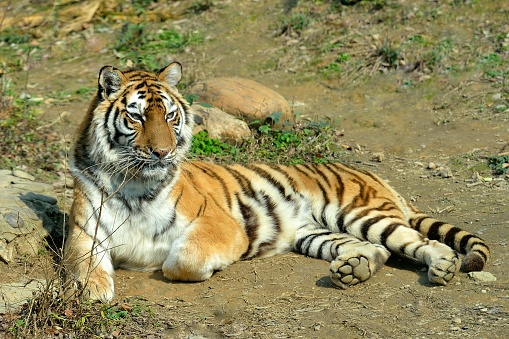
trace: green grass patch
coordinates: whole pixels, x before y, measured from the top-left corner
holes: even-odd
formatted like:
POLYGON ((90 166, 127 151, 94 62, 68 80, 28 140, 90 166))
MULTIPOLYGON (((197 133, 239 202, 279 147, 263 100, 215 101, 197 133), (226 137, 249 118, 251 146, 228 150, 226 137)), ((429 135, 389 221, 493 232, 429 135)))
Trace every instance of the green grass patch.
POLYGON ((3 135, 0 141, 0 168, 9 169, 22 168, 34 175, 54 177, 56 171, 60 169, 63 157, 65 153, 65 145, 62 145, 59 133, 48 128, 43 128, 42 123, 39 117, 41 110, 40 106, 43 101, 31 99, 28 95, 15 92, 11 86, 2 81, 2 95, 0 99, 0 127, 3 135))
POLYGON ((205 40, 203 36, 200 32, 187 32, 181 33, 174 29, 164 30, 160 30, 155 33, 151 32, 146 24, 139 23, 135 24, 131 23, 125 23, 119 36, 118 41, 113 48, 116 52, 117 57, 126 63, 128 59, 138 66, 142 66, 150 70, 156 70, 162 64, 168 62, 165 58, 169 54, 182 52, 188 46, 201 43, 205 40))
POLYGON ((314 122, 298 122, 283 129, 275 129, 270 125, 262 125, 257 128, 253 138, 245 140, 236 146, 229 145, 214 139, 209 138, 205 132, 201 132, 194 136, 190 157, 194 159, 207 160, 225 164, 236 163, 276 163, 287 164, 320 163, 339 161, 345 150, 340 147, 339 139, 328 119, 314 122))

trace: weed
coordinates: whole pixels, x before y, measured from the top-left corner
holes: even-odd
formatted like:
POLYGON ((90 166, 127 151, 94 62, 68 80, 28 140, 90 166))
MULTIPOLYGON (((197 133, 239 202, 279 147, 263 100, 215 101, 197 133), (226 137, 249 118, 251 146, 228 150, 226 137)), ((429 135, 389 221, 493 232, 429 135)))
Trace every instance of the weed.
POLYGON ((386 40, 381 46, 378 51, 377 55, 381 58, 383 63, 390 67, 397 67, 398 63, 399 55, 399 50, 390 42, 386 40))
POLYGON ((332 78, 339 76, 344 71, 342 66, 340 65, 345 63, 350 59, 350 55, 346 53, 342 53, 337 56, 337 57, 335 61, 326 66, 322 68, 321 72, 325 77, 329 79, 332 78))
POLYGON ((280 23, 276 31, 276 36, 285 35, 291 36, 294 35, 300 35, 304 29, 308 27, 312 21, 309 16, 303 13, 298 13, 282 18, 280 23))
POLYGON ((169 53, 181 52, 187 46, 205 41, 203 37, 199 32, 184 33, 180 33, 174 29, 161 31, 160 33, 150 34, 147 29, 146 25, 140 24, 126 23, 123 27, 118 42, 114 47, 119 58, 125 61, 130 60, 136 65, 143 66, 150 70, 155 70, 161 64, 168 61, 161 59, 169 53), (133 50, 132 46, 137 46, 133 50), (157 57, 159 55, 163 56, 157 57))
POLYGON ((210 0, 202 0, 200 1, 194 1, 190 7, 188 8, 187 12, 197 14, 204 12, 208 10, 213 6, 213 2, 210 0))
POLYGON ((209 137, 206 131, 201 131, 193 137, 190 153, 191 151, 191 156, 212 156, 210 155, 229 156, 237 154, 237 149, 232 146, 222 142, 216 139, 209 137))
POLYGON ((497 78, 507 78, 509 75, 509 69, 508 71, 509 62, 501 57, 496 53, 491 53, 482 57, 481 57, 480 61, 483 66, 484 73, 485 77, 491 80, 497 80, 497 78))
POLYGON ((488 157, 488 164, 489 168, 493 171, 493 173, 498 175, 503 174, 509 173, 509 155, 499 155, 497 156, 492 156, 488 157))
POLYGON ((16 90, 6 78, 2 77, 2 87, 0 103, 0 126, 3 136, 0 140, 0 168, 10 168, 27 167, 32 174, 42 174, 51 176, 55 176, 54 171, 58 169, 61 163, 60 154, 62 148, 61 139, 57 133, 44 128, 39 118, 42 101, 31 98, 28 94, 16 90))

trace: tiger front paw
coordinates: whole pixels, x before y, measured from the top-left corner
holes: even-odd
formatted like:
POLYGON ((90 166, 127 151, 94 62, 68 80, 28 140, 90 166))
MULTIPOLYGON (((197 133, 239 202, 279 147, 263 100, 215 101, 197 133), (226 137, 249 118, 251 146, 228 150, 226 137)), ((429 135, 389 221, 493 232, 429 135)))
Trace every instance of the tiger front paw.
POLYGON ((97 268, 92 271, 88 277, 85 275, 77 279, 75 287, 78 293, 85 299, 95 301, 99 301, 105 303, 109 303, 112 299, 114 295, 114 283, 113 279, 107 271, 97 268))

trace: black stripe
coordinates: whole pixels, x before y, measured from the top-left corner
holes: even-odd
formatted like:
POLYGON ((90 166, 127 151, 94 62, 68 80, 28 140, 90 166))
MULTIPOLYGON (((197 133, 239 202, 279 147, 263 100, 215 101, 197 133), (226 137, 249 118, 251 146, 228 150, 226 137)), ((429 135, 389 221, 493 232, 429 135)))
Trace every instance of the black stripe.
MULTIPOLYGON (((386 218, 388 218, 385 216, 379 216, 368 219, 364 222, 361 227, 361 233, 364 240, 368 240, 368 234, 371 227, 373 225, 386 218)), ((355 220, 352 221, 352 223, 359 219, 368 214, 371 210, 365 210, 367 211, 363 211, 362 216, 358 216, 355 220)))
POLYGON ((329 179, 325 173, 321 170, 319 166, 315 165, 314 168, 317 174, 324 180, 328 187, 331 187, 331 184, 329 179))
POLYGON ((413 228, 419 232, 422 233, 421 229, 421 225, 423 221, 429 218, 430 219, 434 219, 430 217, 425 215, 426 216, 422 216, 416 219, 413 219, 413 228))
POLYGON ((282 197, 283 197, 288 201, 290 200, 290 196, 286 194, 286 190, 282 183, 275 179, 270 173, 256 165, 251 165, 247 166, 247 168, 253 171, 258 175, 264 179, 268 181, 274 186, 276 187, 282 197))
POLYGON ((456 227, 452 227, 446 234, 444 238, 443 242, 450 247, 455 249, 455 236, 461 231, 463 231, 460 228, 456 227))
POLYGON ((334 260, 336 255, 337 256, 339 252, 339 247, 351 243, 359 243, 359 241, 357 238, 349 237, 351 236, 346 236, 344 240, 340 241, 339 241, 340 239, 335 240, 337 241, 334 246, 334 251, 335 249, 336 254, 332 253, 333 248, 331 246, 331 258, 332 256, 334 260))
POLYGON ((429 227, 427 234, 426 233, 427 238, 431 239, 432 240, 440 240, 440 236, 439 231, 441 227, 446 222, 436 221, 429 227))
POLYGON ((267 211, 268 216, 270 216, 273 221, 273 225, 275 229, 275 234, 280 234, 281 230, 281 222, 279 218, 277 213, 275 211, 277 204, 277 203, 272 200, 270 196, 266 195, 264 195, 265 208, 267 211))
POLYGON ((229 166, 227 166, 223 167, 227 170, 238 183, 241 187, 242 191, 243 194, 254 199, 256 199, 256 194, 251 184, 251 181, 245 176, 233 168, 229 166))
POLYGON ((340 174, 335 170, 338 168, 334 168, 332 165, 328 164, 324 164, 325 167, 328 168, 331 173, 335 176, 337 185, 336 188, 336 195, 338 202, 338 207, 341 208, 342 202, 343 204, 344 192, 344 185, 340 174))
POLYGON ((282 166, 274 165, 270 165, 270 168, 275 171, 279 173, 285 177, 288 181, 288 183, 291 187, 294 192, 297 191, 296 186, 296 184, 294 178, 287 172, 286 172, 282 166))
MULTIPOLYGON (((259 227, 257 215, 254 212, 252 208, 242 202, 240 198, 239 194, 234 194, 241 213, 244 223, 244 228, 249 241, 248 247, 242 257, 246 259, 252 250, 253 243, 257 240, 257 231, 259 227)), ((256 253, 252 254, 255 255, 256 253)))
POLYGON ((224 195, 227 201, 227 205, 230 210, 231 210, 232 206, 231 198, 229 190, 225 180, 222 178, 215 172, 208 168, 203 167, 199 166, 196 162, 190 162, 190 164, 199 169, 205 174, 217 181, 218 181, 222 188, 223 192, 224 195))
MULTIPOLYGON (((485 253, 479 250, 472 250, 472 252, 475 252, 479 254, 484 260, 484 262, 486 262, 488 258, 487 257, 485 253)), ((476 243, 479 244, 483 244, 481 243, 476 243)))
POLYGON ((315 233, 309 234, 303 237, 298 240, 295 246, 298 252, 304 254, 304 255, 308 255, 309 249, 314 240, 318 237, 325 235, 329 235, 333 232, 327 231, 326 231, 322 233, 315 233), (310 238, 305 249, 302 248, 303 243, 308 239, 309 238, 310 238))
POLYGON ((386 247, 387 243, 387 239, 397 228, 401 226, 401 224, 397 223, 393 223, 388 225, 387 225, 383 232, 382 232, 380 240, 380 243, 386 247))

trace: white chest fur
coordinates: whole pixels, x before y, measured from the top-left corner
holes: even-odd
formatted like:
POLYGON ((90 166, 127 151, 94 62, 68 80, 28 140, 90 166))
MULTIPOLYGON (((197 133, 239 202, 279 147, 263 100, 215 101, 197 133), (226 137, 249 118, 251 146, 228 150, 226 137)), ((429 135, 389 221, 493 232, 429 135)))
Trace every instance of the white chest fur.
MULTIPOLYGON (((161 269, 163 263, 170 253, 172 244, 183 234, 186 225, 176 213, 168 197, 170 186, 159 192, 157 196, 150 200, 133 201, 134 203, 129 203, 119 194, 115 195, 101 203, 94 204, 95 213, 88 223, 86 229, 88 235, 95 236, 101 248, 109 253, 115 266, 134 270, 149 271, 161 269)), ((95 192, 93 201, 101 201, 100 194, 95 192)))

